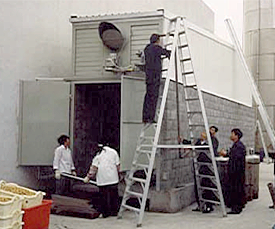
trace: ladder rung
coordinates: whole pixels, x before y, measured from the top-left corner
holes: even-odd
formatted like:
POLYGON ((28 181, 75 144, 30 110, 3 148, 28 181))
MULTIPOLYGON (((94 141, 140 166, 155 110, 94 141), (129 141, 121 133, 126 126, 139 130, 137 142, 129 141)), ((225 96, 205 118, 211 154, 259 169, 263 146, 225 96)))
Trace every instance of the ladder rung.
POLYGON ((212 167, 212 162, 202 162, 196 161, 198 162, 194 162, 200 165, 204 165, 209 166, 211 165, 212 167))
POLYGON ((127 193, 134 196, 141 197, 142 199, 143 195, 144 194, 136 192, 132 191, 128 191, 130 190, 126 191, 127 193))
POLYGON ((123 207, 130 210, 138 212, 140 212, 140 209, 134 207, 124 204, 122 204, 122 208, 123 207))
POLYGON ((188 88, 193 88, 198 86, 195 84, 191 85, 186 85, 183 87, 188 88))
POLYGON ((188 101, 192 101, 199 100, 199 98, 197 97, 193 97, 195 98, 187 98, 184 100, 188 101))
POLYGON ((174 36, 175 29, 174 31, 174 29, 170 31, 167 33, 169 36, 174 36))
POLYGON ((197 114, 202 113, 202 111, 187 111, 188 114, 197 114))
POLYGON ((194 127, 204 127, 206 125, 202 124, 189 124, 189 126, 194 127))
MULTIPOLYGON (((138 150, 136 151, 140 153, 151 154, 152 152, 153 151, 146 150, 138 150)), ((145 144, 144 146, 146 146, 145 144)))
POLYGON ((185 31, 180 31, 178 34, 180 35, 185 34, 185 31))
POLYGON ((220 202, 218 201, 210 200, 202 198, 201 201, 202 201, 206 202, 220 205, 220 202))
POLYGON ((173 44, 174 43, 170 42, 168 44, 167 42, 164 46, 166 47, 169 46, 173 44))
POLYGON ((186 72, 181 73, 184 75, 194 74, 194 71, 190 71, 186 72))
POLYGON ((144 168, 148 168, 149 166, 150 165, 142 164, 135 164, 136 167, 144 168))
MULTIPOLYGON (((148 148, 151 147, 152 149, 153 145, 147 144, 141 144, 140 147, 148 148)), ((152 151, 149 152, 152 153, 152 151)), ((148 152, 148 154, 149 154, 149 153, 148 152)))
POLYGON ((201 186, 199 188, 204 190, 217 191, 219 190, 217 188, 213 188, 201 186))
POLYGON ((182 62, 189 61, 191 61, 191 58, 184 58, 179 60, 182 62))
POLYGON ((162 72, 168 71, 168 69, 166 68, 161 70, 163 71, 162 72))
POLYGON ((154 139, 154 136, 143 136, 139 138, 143 139, 152 140, 154 139))
POLYGON ((135 177, 132 177, 128 179, 132 179, 134 181, 142 183, 146 183, 146 180, 144 179, 139 178, 135 177))
POLYGON ((179 45, 178 48, 184 48, 188 47, 188 44, 183 44, 185 45, 179 45))
POLYGON ((208 175, 202 174, 200 174, 196 175, 202 178, 206 178, 215 179, 215 176, 208 175))

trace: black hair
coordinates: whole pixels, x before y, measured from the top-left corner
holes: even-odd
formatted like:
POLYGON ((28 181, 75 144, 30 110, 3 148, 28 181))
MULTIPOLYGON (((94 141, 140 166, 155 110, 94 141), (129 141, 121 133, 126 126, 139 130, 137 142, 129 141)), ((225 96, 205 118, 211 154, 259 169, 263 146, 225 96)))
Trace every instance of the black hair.
POLYGON ((232 129, 231 132, 232 132, 236 135, 237 135, 239 139, 241 139, 243 135, 242 131, 240 129, 236 128, 234 129, 232 129))
POLYGON ((68 138, 69 140, 69 136, 65 135, 61 135, 57 140, 60 145, 64 145, 64 144, 67 140, 68 138))
POLYGON ((218 128, 215 126, 211 126, 210 129, 213 128, 214 128, 216 133, 218 132, 218 128))
POLYGON ((150 42, 151 44, 155 43, 160 39, 160 35, 156 34, 152 34, 150 38, 150 42))

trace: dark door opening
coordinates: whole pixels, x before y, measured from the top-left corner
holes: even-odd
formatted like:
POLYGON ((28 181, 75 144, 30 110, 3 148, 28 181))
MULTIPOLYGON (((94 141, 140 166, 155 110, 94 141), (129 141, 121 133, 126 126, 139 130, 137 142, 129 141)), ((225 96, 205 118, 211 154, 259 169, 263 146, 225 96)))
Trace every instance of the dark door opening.
POLYGON ((76 84, 75 87, 74 127, 74 141, 73 152, 75 165, 79 175, 85 176, 92 160, 95 154, 95 149, 99 141, 103 140, 109 142, 110 146, 116 149, 119 154, 120 146, 120 121, 121 87, 120 83, 106 83, 102 84, 76 84))

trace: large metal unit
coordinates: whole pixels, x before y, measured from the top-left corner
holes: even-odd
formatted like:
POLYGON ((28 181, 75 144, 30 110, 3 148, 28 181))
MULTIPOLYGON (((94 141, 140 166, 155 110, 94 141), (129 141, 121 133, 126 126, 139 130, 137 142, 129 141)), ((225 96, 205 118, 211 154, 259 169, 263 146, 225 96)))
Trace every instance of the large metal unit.
POLYGON ((144 125, 141 131, 131 169, 128 175, 126 187, 123 198, 118 217, 121 218, 124 211, 129 210, 134 211, 137 215, 137 226, 141 227, 144 214, 155 158, 158 149, 163 148, 190 148, 193 152, 194 163, 197 188, 199 194, 200 210, 207 203, 221 205, 222 215, 226 217, 226 211, 221 187, 211 139, 209 129, 204 103, 201 90, 196 80, 187 38, 187 31, 185 28, 185 21, 178 17, 175 19, 171 19, 170 26, 167 32, 168 37, 172 36, 173 38, 171 43, 166 44, 166 46, 171 46, 171 55, 168 68, 162 70, 167 73, 162 96, 159 97, 160 102, 157 111, 157 124, 152 124, 148 123, 144 125), (190 136, 192 141, 194 140, 194 129, 202 127, 207 135, 208 145, 204 146, 196 146, 192 145, 188 146, 178 145, 159 145, 159 138, 161 130, 164 112, 167 101, 167 97, 169 88, 169 84, 174 74, 176 74, 176 82, 179 84, 177 74, 179 72, 182 78, 186 105, 190 136), (137 198, 139 205, 134 207, 129 201, 130 198, 137 198), (207 161, 201 161, 198 159, 202 153, 207 157, 207 161), (204 184, 203 179, 210 179, 211 186, 204 184), (201 173, 201 167, 207 168, 210 173, 201 173), (211 192, 213 199, 209 195, 205 195, 206 192, 211 192), (192 67, 186 70, 186 64, 192 67), (142 176, 138 171, 143 171, 142 176), (199 117, 200 123, 197 122, 199 117))
POLYGON ((101 22, 109 22, 119 29, 125 42, 116 53, 117 65, 126 68, 140 62, 137 52, 141 51, 149 42, 150 34, 155 33, 162 33, 166 18, 163 11, 155 11, 153 12, 120 14, 114 15, 104 15, 88 17, 71 17, 72 29, 72 76, 49 78, 39 78, 34 81, 22 81, 20 91, 20 122, 18 160, 19 165, 52 165, 53 151, 57 144, 56 139, 59 135, 65 133, 70 135, 73 151, 83 161, 88 160, 88 151, 92 150, 89 142, 97 141, 97 137, 90 139, 92 135, 99 135, 99 131, 104 131, 112 120, 104 120, 99 113, 94 119, 91 115, 95 115, 100 95, 108 94, 113 103, 107 108, 103 104, 108 104, 109 99, 101 99, 102 107, 102 115, 108 108, 112 115, 120 116, 117 122, 112 124, 115 132, 109 131, 107 135, 117 136, 116 144, 120 153, 122 169, 126 170, 130 168, 138 135, 142 124, 142 105, 145 91, 144 72, 126 73, 105 71, 106 62, 114 52, 103 44, 99 32, 99 26, 101 22), (85 120, 95 120, 89 122, 100 123, 98 128, 85 120), (111 93, 115 93, 117 97, 116 101, 112 98, 111 93), (104 89, 106 93, 98 93, 104 89))
MULTIPOLYGON (((244 0, 244 53, 251 75, 254 77, 256 86, 261 94, 262 100, 273 127, 275 123, 275 97, 273 92, 275 91, 275 15, 275 10, 274 6, 275 2, 274 0, 244 0)), ((263 132, 267 146, 273 145, 268 136, 269 135, 268 131, 264 127, 263 132)), ((256 118, 260 118, 262 116, 255 106, 256 118)))

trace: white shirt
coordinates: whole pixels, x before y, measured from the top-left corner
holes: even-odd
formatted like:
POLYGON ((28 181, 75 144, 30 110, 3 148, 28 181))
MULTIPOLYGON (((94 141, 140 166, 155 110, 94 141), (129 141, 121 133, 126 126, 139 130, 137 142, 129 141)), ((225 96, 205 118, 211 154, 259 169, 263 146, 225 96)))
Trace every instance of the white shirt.
POLYGON ((98 169, 96 177, 97 185, 100 186, 115 184, 119 182, 117 167, 120 164, 118 154, 115 150, 107 146, 104 146, 103 149, 100 154, 96 156, 93 160, 92 165, 97 167, 98 169))
POLYGON ((66 149, 64 145, 61 145, 55 149, 54 156, 53 165, 53 169, 56 170, 56 169, 60 171, 62 174, 62 172, 71 173, 72 170, 75 170, 74 164, 72 159, 71 150, 67 147, 66 149))

